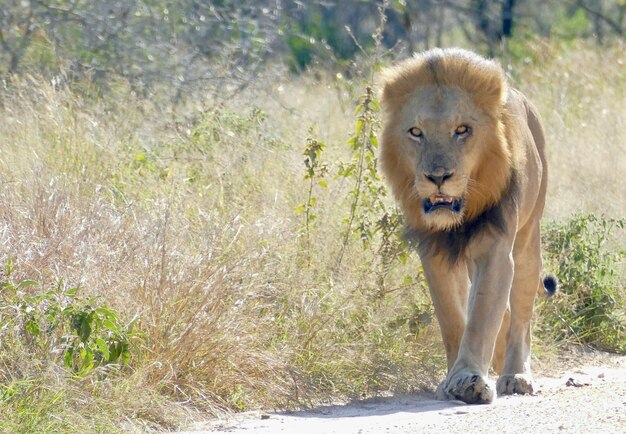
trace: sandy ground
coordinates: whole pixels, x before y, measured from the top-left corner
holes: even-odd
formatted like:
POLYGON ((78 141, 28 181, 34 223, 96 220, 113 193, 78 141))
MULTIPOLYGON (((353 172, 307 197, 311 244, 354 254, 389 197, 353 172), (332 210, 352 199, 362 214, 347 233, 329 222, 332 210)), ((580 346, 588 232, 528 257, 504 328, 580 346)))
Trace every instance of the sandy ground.
POLYGON ((458 401, 444 402, 434 400, 433 395, 428 393, 372 399, 360 402, 318 408, 300 412, 254 412, 239 414, 228 419, 211 421, 195 426, 184 434, 219 433, 275 434, 362 433, 445 433, 449 432, 502 433, 626 433, 626 357, 612 356, 604 354, 572 354, 559 358, 559 367, 538 366, 542 375, 536 378, 537 392, 531 396, 514 396, 500 397, 491 405, 468 405, 458 401))

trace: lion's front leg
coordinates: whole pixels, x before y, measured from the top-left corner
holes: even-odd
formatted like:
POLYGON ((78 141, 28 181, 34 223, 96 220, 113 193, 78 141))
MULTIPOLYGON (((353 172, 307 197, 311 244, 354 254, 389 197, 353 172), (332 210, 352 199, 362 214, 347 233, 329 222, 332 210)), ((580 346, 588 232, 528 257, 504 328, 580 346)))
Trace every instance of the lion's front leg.
POLYGON ((429 287, 431 297, 440 328, 447 358, 448 371, 451 369, 457 358, 461 340, 465 329, 470 284, 466 265, 462 260, 452 265, 445 256, 439 255, 431 256, 421 256, 422 265, 429 287))
POLYGON ((496 340, 508 302, 513 276, 513 261, 510 245, 506 243, 500 243, 490 248, 488 253, 479 257, 476 261, 469 301, 469 315, 456 360, 438 391, 438 399, 458 399, 468 403, 488 403, 494 400, 496 392, 495 387, 488 378, 488 372, 496 340))

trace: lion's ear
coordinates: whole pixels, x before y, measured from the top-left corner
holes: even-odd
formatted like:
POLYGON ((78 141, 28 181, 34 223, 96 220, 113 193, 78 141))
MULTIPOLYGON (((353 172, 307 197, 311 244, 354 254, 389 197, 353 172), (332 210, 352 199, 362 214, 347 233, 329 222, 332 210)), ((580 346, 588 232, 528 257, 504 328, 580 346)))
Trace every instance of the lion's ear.
POLYGON ((383 107, 387 110, 389 109, 392 102, 397 100, 406 96, 407 91, 406 86, 401 86, 402 78, 402 65, 403 64, 385 68, 381 73, 379 79, 380 97, 383 107))
POLYGON ((478 105, 483 107, 488 111, 494 114, 499 113, 505 105, 507 97, 507 86, 506 77, 501 67, 493 61, 486 61, 484 65, 481 65, 483 70, 475 75, 476 82, 471 86, 476 101, 478 105))
POLYGON ((429 84, 433 81, 428 70, 424 66, 424 60, 423 56, 415 55, 414 57, 408 58, 394 66, 385 69, 380 73, 381 91, 381 100, 384 108, 388 110, 394 107, 400 107, 414 90, 419 87, 429 84))

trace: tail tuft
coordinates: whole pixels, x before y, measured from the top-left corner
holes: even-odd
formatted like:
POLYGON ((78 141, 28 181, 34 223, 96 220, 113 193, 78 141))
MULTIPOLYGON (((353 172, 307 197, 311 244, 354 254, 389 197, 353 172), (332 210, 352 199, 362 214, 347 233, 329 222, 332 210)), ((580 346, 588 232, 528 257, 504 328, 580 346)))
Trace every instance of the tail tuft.
POLYGON ((550 297, 554 295, 558 290, 558 282, 557 277, 551 274, 547 274, 543 279, 543 285, 545 289, 546 295, 550 297))

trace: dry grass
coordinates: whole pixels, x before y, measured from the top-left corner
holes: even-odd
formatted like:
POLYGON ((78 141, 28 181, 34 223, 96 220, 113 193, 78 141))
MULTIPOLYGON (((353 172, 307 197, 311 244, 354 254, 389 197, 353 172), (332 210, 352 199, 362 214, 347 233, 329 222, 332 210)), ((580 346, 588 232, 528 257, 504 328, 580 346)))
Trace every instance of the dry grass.
MULTIPOLYGON (((105 101, 26 77, 16 78, 1 94, 0 123, 0 242, 3 262, 10 255, 16 264, 13 280, 34 279, 43 284, 28 291, 54 286, 61 280, 121 312, 128 319, 138 314, 144 342, 134 350, 129 366, 114 374, 76 379, 60 368, 57 356, 32 362, 19 334, 0 331, 0 380, 20 391, 17 398, 0 399, 0 411, 8 415, 1 429, 80 431, 140 430, 152 426, 173 427, 200 416, 230 409, 297 406, 328 400, 431 387, 443 368, 443 355, 416 257, 392 266, 383 292, 373 276, 381 261, 374 249, 362 249, 357 239, 350 242, 340 273, 335 270, 351 184, 343 178, 328 177, 329 188, 319 188, 311 244, 303 243, 303 217, 293 210, 307 196, 302 153, 309 128, 328 145, 323 157, 336 172, 337 160, 349 157, 345 142, 353 129, 354 92, 361 88, 326 78, 321 82, 305 77, 250 88, 225 107, 186 118, 162 112, 158 105, 136 100, 122 88, 105 101), (28 400, 36 388, 40 400, 28 400)), ((626 211, 624 178, 626 131, 623 45, 600 51, 583 45, 567 52, 548 46, 534 49, 542 66, 515 66, 520 88, 537 103, 546 123, 553 174, 547 215, 562 218, 579 209, 622 217, 626 211)))
POLYGON ((576 212, 583 211, 602 214, 615 218, 626 217, 626 179, 623 175, 626 171, 626 119, 625 115, 626 99, 626 47, 622 41, 607 49, 599 49, 590 43, 579 42, 573 46, 565 47, 543 44, 534 47, 534 58, 516 72, 519 88, 528 95, 539 108, 545 122, 550 164, 550 179, 546 217, 562 219, 576 212))

